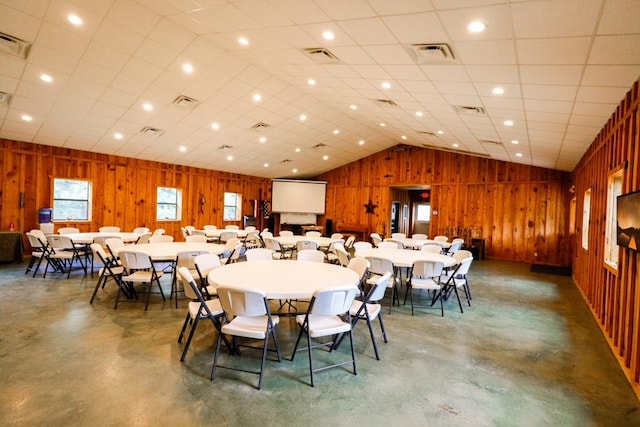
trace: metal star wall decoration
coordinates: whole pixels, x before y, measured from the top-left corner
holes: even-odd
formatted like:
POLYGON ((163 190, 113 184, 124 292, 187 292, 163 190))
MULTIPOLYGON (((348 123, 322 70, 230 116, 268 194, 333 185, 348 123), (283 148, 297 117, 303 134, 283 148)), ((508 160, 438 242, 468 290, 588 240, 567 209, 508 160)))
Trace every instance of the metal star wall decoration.
POLYGON ((364 206, 366 210, 366 214, 373 214, 376 212, 373 210, 379 206, 375 204, 374 205, 370 199, 367 205, 366 203, 364 206))

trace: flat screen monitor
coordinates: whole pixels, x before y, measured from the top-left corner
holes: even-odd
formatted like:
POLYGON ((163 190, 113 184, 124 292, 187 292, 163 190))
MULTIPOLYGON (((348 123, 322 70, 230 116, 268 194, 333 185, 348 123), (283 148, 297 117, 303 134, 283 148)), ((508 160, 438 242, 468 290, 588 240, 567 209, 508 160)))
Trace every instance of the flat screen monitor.
POLYGON ((636 251, 640 251, 640 191, 623 195, 617 197, 617 245, 636 251))

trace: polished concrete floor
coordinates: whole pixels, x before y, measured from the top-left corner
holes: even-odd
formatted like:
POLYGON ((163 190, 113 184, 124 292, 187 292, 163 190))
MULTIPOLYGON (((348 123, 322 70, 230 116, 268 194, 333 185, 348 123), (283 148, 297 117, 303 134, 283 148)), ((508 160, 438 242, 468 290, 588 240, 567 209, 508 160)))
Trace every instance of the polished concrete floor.
MULTIPOLYGON (((437 310, 419 310, 412 317, 408 307, 396 307, 391 315, 384 314, 390 343, 380 343, 381 361, 376 361, 364 322, 356 327, 357 377, 340 367, 317 374, 315 388, 309 386, 307 354, 299 353, 293 362, 288 361, 296 334, 295 323, 286 317, 278 327, 280 344, 287 359, 268 363, 262 391, 256 390, 257 376, 221 370, 213 383, 209 381, 215 335, 211 324, 202 324, 184 364, 179 361, 182 346, 175 342, 185 314, 185 300, 177 309, 155 297, 146 313, 141 305, 128 303, 114 310, 114 287, 100 291, 93 304, 88 303, 96 279, 75 272, 69 280, 56 274, 33 278, 24 274, 25 265, 0 265, 0 426, 118 425, 305 426, 387 425, 422 426, 639 426, 640 418, 639 403, 575 286, 569 277, 529 272, 529 265, 487 260, 475 262, 471 267, 472 305, 461 314, 454 300, 447 302, 444 319, 437 310)), ((319 360, 346 357, 349 345, 342 345, 337 353, 316 353, 319 360)), ((246 351, 238 362, 254 367, 258 359, 246 351)))

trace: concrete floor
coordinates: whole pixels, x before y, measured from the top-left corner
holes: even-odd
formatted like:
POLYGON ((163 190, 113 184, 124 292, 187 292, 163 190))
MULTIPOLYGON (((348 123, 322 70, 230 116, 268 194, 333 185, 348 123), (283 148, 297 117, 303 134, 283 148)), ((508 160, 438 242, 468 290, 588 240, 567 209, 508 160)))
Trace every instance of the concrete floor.
MULTIPOLYGON (((576 288, 568 277, 529 272, 529 265, 496 261, 477 261, 472 265, 470 277, 474 300, 462 315, 453 300, 446 305, 444 319, 437 310, 418 310, 412 318, 408 307, 395 308, 391 316, 384 314, 390 343, 380 343, 382 361, 376 361, 364 322, 356 328, 357 377, 340 367, 317 374, 315 389, 309 386, 307 354, 298 354, 293 362, 287 361, 297 332, 291 319, 285 318, 278 327, 280 344, 286 360, 268 363, 262 392, 255 389, 258 376, 221 370, 213 383, 209 381, 214 335, 211 324, 201 325, 184 364, 179 361, 182 346, 175 342, 185 314, 185 300, 177 310, 169 303, 154 298, 147 313, 138 304, 123 304, 114 311, 114 287, 101 291, 92 305, 88 303, 96 279, 75 272, 69 280, 56 274, 33 278, 24 275, 25 265, 0 265, 0 425, 84 425, 341 426, 346 425, 463 426, 640 426, 639 403, 576 288)), ((239 361, 253 367, 258 360, 245 351, 239 361)), ((349 345, 343 345, 329 360, 345 356, 349 345)))

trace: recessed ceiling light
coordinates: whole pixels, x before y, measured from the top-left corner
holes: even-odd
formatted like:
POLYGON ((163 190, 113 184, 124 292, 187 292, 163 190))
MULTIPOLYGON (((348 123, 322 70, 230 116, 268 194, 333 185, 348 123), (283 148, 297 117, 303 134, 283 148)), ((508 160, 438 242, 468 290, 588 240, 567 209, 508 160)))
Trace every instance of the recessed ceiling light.
POLYGON ((265 167, 269 167, 269 163, 265 163, 264 162, 263 167, 267 168, 265 167))
POLYGON ((478 33, 482 32, 486 30, 487 26, 484 22, 480 21, 472 21, 472 22, 468 24, 467 28, 470 32, 474 33, 478 33))
POLYGON ((299 171, 295 168, 293 169, 292 170, 293 173, 297 173, 299 171))
POLYGON ((451 145, 453 146, 451 147, 458 148, 459 146, 459 144, 455 143, 451 145))
POLYGON ((295 151, 297 153, 298 153, 302 150, 300 148, 296 148, 295 151))
POLYGON ((506 126, 513 126, 514 124, 515 123, 511 120, 506 120, 502 123, 506 126))
POLYGON ((307 116, 305 114, 301 114, 299 117, 300 122, 301 121, 305 121, 307 120, 307 116))
POLYGON ((44 73, 40 75, 40 79, 45 82, 49 83, 53 81, 53 77, 48 74, 44 73))
POLYGON ((517 158, 518 157, 522 157, 524 155, 521 153, 516 153, 517 158))
POLYGON ((418 117, 423 117, 423 112, 421 111, 416 111, 415 115, 418 117))
POLYGON ((511 143, 515 145, 519 144, 519 141, 517 140, 511 140, 511 143))
POLYGON ((233 160, 233 156, 232 155, 228 155, 227 158, 228 161, 232 161, 233 160))
POLYGON ((504 88, 500 87, 494 87, 492 90, 492 94, 496 95, 500 95, 504 94, 504 88))
POLYGON ((356 110, 358 109, 358 106, 354 104, 351 104, 350 107, 350 109, 355 111, 356 110))
POLYGON ((445 133, 443 132, 445 131, 439 130, 438 129, 437 134, 442 135, 445 133))
POLYGON ((389 89, 391 88, 391 84, 390 83, 385 81, 381 83, 381 87, 384 89, 389 89))
POLYGON ((219 130, 220 128, 220 126, 218 122, 213 122, 211 125, 212 129, 215 130, 219 130))
POLYGON ((328 155, 324 155, 323 158, 323 160, 328 160, 329 158, 329 156, 328 155))
POLYGON ((382 122, 379 124, 381 127, 385 127, 386 125, 386 123, 382 122))
POLYGON ((322 35, 325 40, 334 40, 335 36, 333 32, 329 30, 327 30, 323 32, 322 35))
POLYGON ((401 135, 401 139, 406 140, 407 138, 407 136, 405 135, 401 135))
POLYGON ((264 144, 265 143, 267 142, 267 138, 264 136, 262 136, 259 138, 259 142, 264 144))
POLYGON ((341 132, 337 129, 334 129, 333 132, 334 135, 337 135, 341 132))
POLYGON ((312 86, 316 84, 316 80, 311 78, 310 77, 307 81, 308 84, 312 86))
POLYGON ((245 37, 239 37, 238 39, 238 43, 243 46, 248 46, 249 44, 249 40, 245 37))
POLYGON ((118 140, 122 140, 123 138, 123 134, 122 134, 118 132, 117 132, 113 134, 114 138, 118 140))
POLYGON ((365 141, 363 140, 359 140, 358 144, 360 145, 364 145, 365 143, 365 141))
POLYGON ((194 69, 193 65, 189 63, 184 63, 182 67, 183 71, 188 74, 192 73, 194 70, 194 69))
POLYGON ((22 120, 24 121, 31 122, 33 120, 32 116, 25 114, 21 116, 22 120))
POLYGON ((79 26, 83 24, 83 20, 78 16, 74 14, 71 14, 67 16, 68 21, 72 24, 76 26, 79 26))
POLYGON ((143 109, 146 111, 152 111, 153 109, 153 108, 152 104, 148 103, 144 103, 143 105, 143 109))
POLYGON ((254 102, 259 102, 263 99, 262 98, 261 94, 257 93, 253 95, 253 98, 252 96, 254 102))
POLYGON ((187 147, 185 146, 180 146, 179 149, 180 152, 185 152, 187 151, 187 147))

